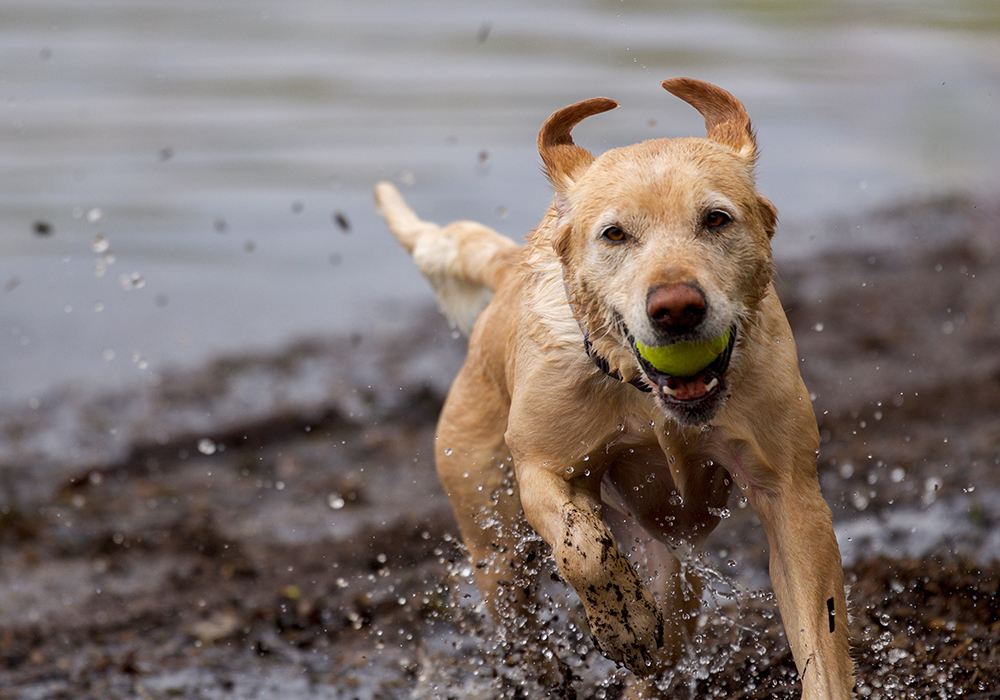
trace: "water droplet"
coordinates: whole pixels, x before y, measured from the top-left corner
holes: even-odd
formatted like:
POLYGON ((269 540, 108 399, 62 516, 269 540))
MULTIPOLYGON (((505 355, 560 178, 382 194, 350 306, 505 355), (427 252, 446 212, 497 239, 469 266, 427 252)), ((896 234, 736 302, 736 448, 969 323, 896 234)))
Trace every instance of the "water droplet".
POLYGON ((109 249, 110 243, 107 237, 102 233, 98 233, 92 240, 92 250, 96 253, 104 253, 109 249))
POLYGON ((821 322, 814 324, 814 330, 817 332, 822 332, 824 329, 824 324, 821 322))
POLYGON ((94 224, 99 223, 104 217, 103 211, 99 207, 94 207, 89 210, 86 214, 87 222, 94 224))
POLYGON ((327 502, 330 508, 334 510, 342 509, 345 505, 345 500, 340 494, 336 493, 330 493, 327 498, 327 502))
POLYGON ((140 272, 132 272, 134 273, 121 275, 119 279, 122 289, 126 291, 141 289, 145 286, 145 280, 140 272))
POLYGON ((443 452, 445 456, 451 456, 453 452, 452 448, 446 448, 443 452))
POLYGON ((197 448, 199 452, 205 455, 213 455, 217 450, 217 446, 210 438, 201 438, 198 443, 197 448))

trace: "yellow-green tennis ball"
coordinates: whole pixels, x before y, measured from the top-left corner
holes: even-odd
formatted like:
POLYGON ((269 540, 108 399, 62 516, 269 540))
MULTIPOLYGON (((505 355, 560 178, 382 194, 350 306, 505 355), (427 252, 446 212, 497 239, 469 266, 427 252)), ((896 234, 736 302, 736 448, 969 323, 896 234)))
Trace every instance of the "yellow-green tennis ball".
POLYGON ((724 334, 710 341, 696 342, 677 342, 667 346, 653 347, 636 342, 636 348, 641 356, 659 371, 665 374, 678 377, 690 377, 696 375, 709 365, 728 347, 731 332, 727 330, 724 334))

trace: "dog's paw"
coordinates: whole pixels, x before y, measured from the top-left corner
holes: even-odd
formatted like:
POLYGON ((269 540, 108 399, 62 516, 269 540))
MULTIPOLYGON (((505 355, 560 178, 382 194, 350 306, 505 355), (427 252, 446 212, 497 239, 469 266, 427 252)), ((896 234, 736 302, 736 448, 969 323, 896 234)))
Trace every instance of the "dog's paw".
POLYGON ((593 590, 589 591, 585 601, 592 634, 599 650, 608 658, 639 676, 645 676, 658 671, 657 652, 663 645, 664 626, 662 617, 649 590, 638 581, 624 586, 617 581, 611 580, 603 591, 593 590))

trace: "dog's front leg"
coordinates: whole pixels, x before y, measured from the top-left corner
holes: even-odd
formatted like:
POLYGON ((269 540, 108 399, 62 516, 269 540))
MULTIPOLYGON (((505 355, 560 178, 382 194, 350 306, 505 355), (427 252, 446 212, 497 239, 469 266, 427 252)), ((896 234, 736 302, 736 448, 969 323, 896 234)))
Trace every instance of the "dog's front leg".
POLYGON ((770 552, 769 568, 772 585, 796 665, 799 671, 805 700, 842 700, 853 697, 853 663, 850 658, 847 608, 840 554, 833 528, 831 511, 821 495, 812 454, 803 451, 797 459, 774 470, 744 453, 749 459, 738 461, 734 475, 766 531, 770 552))
POLYGON ((848 620, 840 554, 833 530, 829 507, 821 497, 817 488, 803 489, 774 498, 755 499, 754 507, 767 532, 770 549, 770 576, 786 631, 801 678, 804 699, 840 699, 852 697, 853 665, 849 656, 848 620))
POLYGON ((663 645, 663 622, 654 598, 626 557, 619 551, 612 535, 602 521, 599 497, 590 488, 561 477, 550 464, 515 462, 522 504, 528 522, 551 547, 561 575, 575 590, 582 600, 595 641, 604 655, 641 676, 656 671, 656 651, 663 645))

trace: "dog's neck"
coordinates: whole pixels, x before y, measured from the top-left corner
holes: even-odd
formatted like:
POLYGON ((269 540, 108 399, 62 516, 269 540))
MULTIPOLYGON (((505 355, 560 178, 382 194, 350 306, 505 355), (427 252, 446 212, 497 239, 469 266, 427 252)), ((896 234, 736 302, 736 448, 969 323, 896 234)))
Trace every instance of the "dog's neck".
MULTIPOLYGON (((606 375, 618 381, 625 382, 619 370, 610 368, 609 361, 597 352, 589 338, 589 332, 581 325, 581 329, 584 334, 584 348, 587 354, 598 368, 606 375)), ((627 382, 644 393, 650 393, 651 389, 643 382, 641 375, 637 375, 627 382)))
POLYGON ((611 366, 610 362, 598 352, 590 338, 590 330, 583 321, 574 302, 574 296, 567 281, 563 279, 567 302, 573 317, 577 322, 583 335, 584 349, 587 355, 601 371, 605 375, 620 382, 626 382, 643 392, 650 394, 651 390, 644 382, 640 373, 626 381, 619 369, 611 366))

